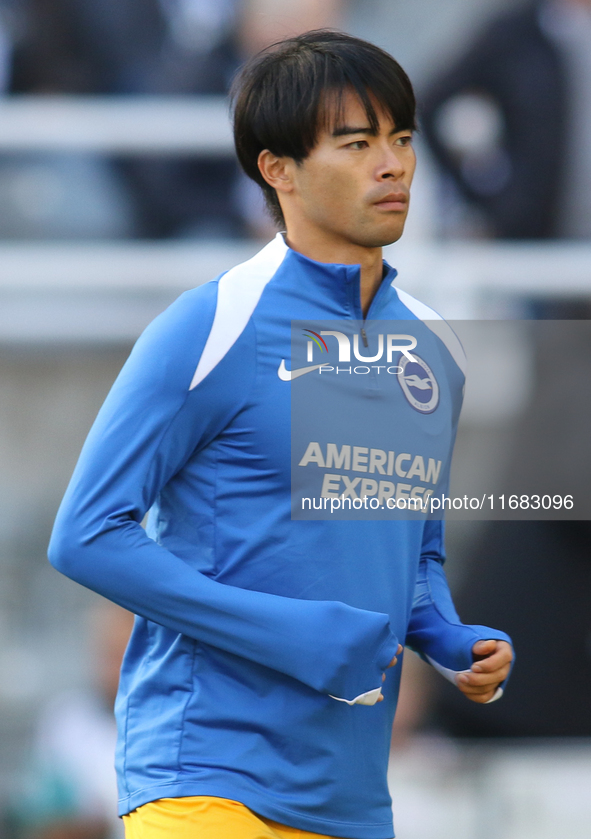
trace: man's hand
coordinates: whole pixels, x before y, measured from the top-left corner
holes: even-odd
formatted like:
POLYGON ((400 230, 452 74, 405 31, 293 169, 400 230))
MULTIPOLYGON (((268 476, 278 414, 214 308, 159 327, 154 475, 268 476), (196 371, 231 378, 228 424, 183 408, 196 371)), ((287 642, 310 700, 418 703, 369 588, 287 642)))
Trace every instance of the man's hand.
POLYGON ((461 692, 469 699, 475 702, 483 704, 492 699, 499 685, 508 676, 513 656, 512 647, 505 641, 486 640, 477 642, 472 649, 475 660, 469 672, 462 673, 457 678, 457 684, 461 692))
MULTIPOLYGON (((397 654, 388 665, 387 669, 395 666, 398 660, 397 657, 403 650, 402 644, 399 644, 397 650, 397 654)), ((382 677, 382 682, 386 681, 386 674, 384 673, 382 677)), ((384 697, 380 696, 377 701, 378 702, 383 701, 384 697)))

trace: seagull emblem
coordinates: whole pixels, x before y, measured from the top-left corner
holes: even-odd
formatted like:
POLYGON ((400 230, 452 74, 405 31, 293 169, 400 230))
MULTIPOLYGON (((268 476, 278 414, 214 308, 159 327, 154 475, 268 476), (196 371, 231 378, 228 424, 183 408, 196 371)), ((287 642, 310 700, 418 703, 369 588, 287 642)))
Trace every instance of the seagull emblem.
POLYGON ((432 385, 430 377, 424 378, 420 378, 416 373, 411 375, 403 377, 405 382, 408 386, 421 390, 433 390, 432 385))

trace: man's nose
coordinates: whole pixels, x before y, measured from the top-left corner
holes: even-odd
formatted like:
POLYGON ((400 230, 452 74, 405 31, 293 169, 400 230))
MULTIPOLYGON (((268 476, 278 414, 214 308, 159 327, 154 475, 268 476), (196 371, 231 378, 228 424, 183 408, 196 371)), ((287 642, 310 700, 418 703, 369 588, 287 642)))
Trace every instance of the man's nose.
POLYGON ((389 178, 398 179, 403 176, 405 171, 404 164, 402 157, 398 154, 397 149, 393 148, 389 145, 387 145, 381 149, 382 154, 376 172, 378 179, 387 179, 389 178))

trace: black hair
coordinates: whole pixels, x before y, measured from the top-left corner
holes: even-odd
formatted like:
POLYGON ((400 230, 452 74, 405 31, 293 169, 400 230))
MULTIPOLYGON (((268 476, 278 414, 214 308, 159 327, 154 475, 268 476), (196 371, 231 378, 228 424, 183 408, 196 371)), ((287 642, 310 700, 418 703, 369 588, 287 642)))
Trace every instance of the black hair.
POLYGON ((416 102, 411 82, 402 68, 390 54, 366 41, 335 30, 314 30, 282 41, 265 49, 246 64, 235 79, 231 92, 234 111, 234 138, 238 158, 246 174, 262 188, 270 213, 279 226, 285 223, 276 192, 262 177, 257 162, 260 152, 267 148, 276 156, 288 156, 300 164, 314 148, 321 128, 331 119, 338 120, 342 112, 343 93, 353 89, 363 106, 372 131, 378 131, 379 121, 372 99, 391 117, 398 131, 415 130, 416 102), (335 95, 328 112, 326 98, 327 92, 335 95))

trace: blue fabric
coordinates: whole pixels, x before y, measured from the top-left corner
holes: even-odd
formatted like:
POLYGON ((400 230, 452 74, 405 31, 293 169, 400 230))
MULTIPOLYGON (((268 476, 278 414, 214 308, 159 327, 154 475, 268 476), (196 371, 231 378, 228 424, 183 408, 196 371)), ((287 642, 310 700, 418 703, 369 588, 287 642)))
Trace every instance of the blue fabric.
MULTIPOLYGON (((431 548, 424 553, 421 559, 412 613, 406 637, 406 645, 415 650, 426 660, 431 659, 444 668, 457 672, 469 669, 474 661, 472 650, 475 643, 484 640, 503 640, 512 645, 511 638, 504 632, 486 626, 462 624, 453 604, 443 567, 435 551, 436 544, 432 544, 431 548)), ((499 686, 504 689, 509 677, 499 686)), ((436 523, 427 523, 427 528, 432 528, 436 523)))
MULTIPOLYGON (((241 334, 209 374, 191 391, 190 384, 215 319, 218 281, 186 293, 150 326, 138 342, 94 423, 57 517, 49 559, 63 573, 138 614, 124 661, 116 709, 119 731, 117 755, 121 815, 162 796, 211 795, 235 799, 267 817, 301 829, 356 839, 387 839, 393 835, 391 803, 386 780, 390 737, 401 668, 388 669, 383 702, 371 707, 336 702, 330 695, 350 699, 377 687, 411 621, 421 553, 442 559, 441 523, 427 524, 423 514, 411 520, 365 521, 291 520, 290 409, 292 384, 276 375, 281 359, 290 359, 292 319, 361 319, 358 266, 320 265, 288 249, 241 334), (139 524, 150 509, 148 533, 139 524)), ((421 416, 400 396, 400 429, 413 428, 413 446, 428 444, 433 422, 446 427, 450 454, 464 379, 443 345, 436 350, 444 359, 450 397, 437 413, 421 416), (423 438, 417 440, 414 419, 420 420, 423 438)), ((389 268, 368 317, 417 319, 400 301, 392 283, 395 272, 389 268)), ((405 439, 395 438, 396 451, 405 451, 405 439)), ((370 401, 382 385, 375 375, 370 401)))

